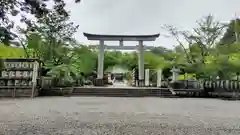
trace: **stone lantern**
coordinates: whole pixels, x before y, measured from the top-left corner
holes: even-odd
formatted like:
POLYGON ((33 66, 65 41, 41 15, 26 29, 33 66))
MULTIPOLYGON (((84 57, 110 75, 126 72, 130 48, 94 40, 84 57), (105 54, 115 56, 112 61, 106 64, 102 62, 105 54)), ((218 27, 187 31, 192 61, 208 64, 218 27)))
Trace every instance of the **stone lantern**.
POLYGON ((179 72, 180 74, 180 69, 179 69, 174 66, 171 71, 172 73, 172 82, 176 82, 178 80, 179 72))

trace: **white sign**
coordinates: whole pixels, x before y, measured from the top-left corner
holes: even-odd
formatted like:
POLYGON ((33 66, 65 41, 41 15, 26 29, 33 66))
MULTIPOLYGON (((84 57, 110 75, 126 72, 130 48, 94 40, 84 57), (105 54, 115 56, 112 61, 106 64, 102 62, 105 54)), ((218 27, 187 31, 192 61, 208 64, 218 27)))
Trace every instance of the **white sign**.
POLYGON ((38 63, 39 62, 35 61, 33 66, 33 70, 32 81, 34 83, 36 83, 38 74, 38 63))

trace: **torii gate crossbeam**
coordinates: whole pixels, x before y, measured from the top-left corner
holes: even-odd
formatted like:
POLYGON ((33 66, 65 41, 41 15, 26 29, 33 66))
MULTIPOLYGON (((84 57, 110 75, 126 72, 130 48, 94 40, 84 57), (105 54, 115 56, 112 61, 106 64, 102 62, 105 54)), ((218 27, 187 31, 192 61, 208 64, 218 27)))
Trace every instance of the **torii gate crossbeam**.
MULTIPOLYGON (((123 46, 111 45, 104 45, 104 49, 107 50, 138 50, 139 46, 138 45, 134 46, 125 46, 121 47, 123 46)), ((153 46, 144 46, 144 50, 150 50, 156 48, 153 46)), ((99 45, 89 45, 88 47, 92 49, 95 49, 99 47, 99 45)))

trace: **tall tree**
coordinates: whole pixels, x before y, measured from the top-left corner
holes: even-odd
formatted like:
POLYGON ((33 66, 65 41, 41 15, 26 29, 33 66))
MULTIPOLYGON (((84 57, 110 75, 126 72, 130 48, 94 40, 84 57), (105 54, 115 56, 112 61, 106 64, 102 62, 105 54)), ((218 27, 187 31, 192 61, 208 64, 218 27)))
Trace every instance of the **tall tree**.
POLYGON ((183 49, 185 53, 187 60, 190 63, 194 63, 197 61, 195 60, 200 60, 202 64, 203 62, 204 64, 204 57, 209 55, 211 48, 213 48, 216 43, 219 39, 222 34, 223 30, 225 27, 225 25, 224 25, 219 22, 214 20, 213 16, 209 15, 205 17, 204 17, 198 21, 197 22, 198 26, 195 28, 193 28, 193 32, 187 31, 178 31, 176 27, 167 25, 165 27, 169 32, 175 39, 178 43, 183 49), (194 59, 196 56, 193 57, 193 50, 197 50, 195 49, 190 49, 192 48, 191 45, 198 46, 200 50, 200 54, 198 59, 194 59), (186 48, 186 42, 189 49, 186 48), (181 41, 181 38, 185 39, 183 40, 185 41, 181 41))
POLYGON ((239 33, 240 27, 240 19, 235 19, 237 20, 231 20, 229 24, 228 25, 227 29, 222 38, 220 42, 221 44, 226 45, 232 44, 236 42, 236 37, 235 33, 237 32, 239 35, 240 31, 239 33))
POLYGON ((27 40, 26 48, 31 51, 33 52, 34 56, 46 62, 52 63, 55 65, 61 65, 65 59, 69 57, 71 58, 73 54, 66 53, 69 52, 70 48, 67 48, 71 45, 75 45, 76 43, 74 38, 73 37, 74 33, 77 31, 78 27, 71 22, 69 22, 69 16, 65 14, 59 13, 58 9, 56 8, 48 13, 37 20, 37 22, 33 22, 31 21, 28 25, 27 29, 18 29, 21 33, 25 34, 27 40))
MULTIPOLYGON (((13 37, 10 31, 14 26, 14 20, 13 22, 10 18, 9 20, 9 16, 16 16, 20 14, 21 18, 21 20, 20 21, 28 23, 30 22, 25 15, 27 14, 31 14, 35 16, 37 19, 40 18, 41 18, 47 14, 52 10, 47 7, 47 2, 52 1, 53 1, 55 5, 54 6, 55 11, 62 15, 69 16, 69 13, 64 9, 65 5, 64 0, 0 0, 0 36, 1 40, 0 41, 6 44, 10 43, 9 42, 13 37)), ((80 2, 80 0, 75 0, 75 2, 80 2)))
POLYGON ((2 44, 9 46, 11 41, 15 38, 15 35, 8 30, 8 29, 4 27, 0 27, 0 43, 4 43, 2 44))

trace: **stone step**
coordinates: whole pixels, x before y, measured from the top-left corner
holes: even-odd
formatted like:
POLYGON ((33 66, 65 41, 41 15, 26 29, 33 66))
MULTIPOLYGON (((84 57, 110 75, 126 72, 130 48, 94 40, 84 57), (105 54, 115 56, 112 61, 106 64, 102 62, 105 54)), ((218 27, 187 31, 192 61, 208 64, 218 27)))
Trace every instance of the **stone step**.
POLYGON ((94 87, 92 88, 74 88, 74 89, 71 94, 72 95, 77 96, 111 96, 118 97, 116 96, 134 97, 138 97, 140 96, 145 97, 143 96, 150 97, 148 96, 157 97, 175 97, 169 89, 162 89, 144 88, 108 88, 100 88, 94 87))

